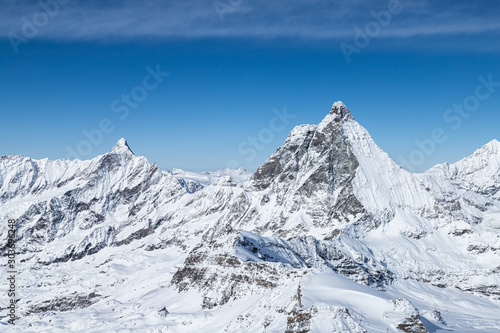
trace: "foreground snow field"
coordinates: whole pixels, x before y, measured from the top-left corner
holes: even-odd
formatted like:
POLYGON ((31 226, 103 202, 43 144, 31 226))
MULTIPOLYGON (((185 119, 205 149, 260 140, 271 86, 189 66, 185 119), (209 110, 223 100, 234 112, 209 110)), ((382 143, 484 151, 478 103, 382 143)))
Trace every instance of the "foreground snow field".
MULTIPOLYGON (((197 174, 177 169, 166 171, 133 154, 123 139, 108 153, 87 161, 35 160, 22 156, 0 157, 0 222, 0 239, 7 239, 7 219, 17 218, 17 319, 15 327, 7 324, 7 284, 0 284, 0 330, 24 332, 424 332, 500 332, 500 142, 494 140, 457 163, 438 165, 424 173, 414 174, 405 171, 374 143, 367 131, 357 123, 343 103, 337 101, 320 124, 296 126, 282 146, 253 174, 241 169, 197 174)), ((4 255, 8 248, 3 240, 0 249, 4 255)), ((0 262, 5 277, 7 260, 0 262)))

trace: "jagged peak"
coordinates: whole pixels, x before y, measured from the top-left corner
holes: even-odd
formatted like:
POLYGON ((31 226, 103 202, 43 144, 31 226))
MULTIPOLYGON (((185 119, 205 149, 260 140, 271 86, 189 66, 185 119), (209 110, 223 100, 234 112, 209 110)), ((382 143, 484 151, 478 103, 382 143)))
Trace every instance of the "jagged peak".
POLYGON ((126 139, 122 138, 121 138, 111 150, 111 153, 125 153, 134 155, 127 142, 126 139))
POLYGON ((489 142, 485 145, 482 147, 496 152, 500 151, 500 143, 497 139, 493 139, 493 140, 489 142))
POLYGON ((342 101, 338 101, 334 103, 333 104, 329 114, 335 116, 335 119, 342 120, 349 119, 353 119, 352 115, 349 110, 342 101))
POLYGON ((500 143, 498 140, 494 139, 493 140, 487 143, 472 153, 469 157, 487 154, 495 154, 500 153, 500 143))
POLYGON ((463 158, 457 162, 453 163, 447 163, 439 164, 428 170, 438 170, 442 168, 457 168, 461 169, 466 168, 474 168, 478 167, 480 168, 490 166, 500 166, 500 142, 495 139, 489 142, 477 149, 467 157, 463 158))

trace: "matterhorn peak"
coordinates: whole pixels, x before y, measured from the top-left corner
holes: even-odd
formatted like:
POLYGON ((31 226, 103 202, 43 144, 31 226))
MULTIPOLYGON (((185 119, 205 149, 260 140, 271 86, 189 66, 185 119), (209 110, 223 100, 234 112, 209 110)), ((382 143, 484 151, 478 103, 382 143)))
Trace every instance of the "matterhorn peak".
POLYGON ((331 109, 329 115, 333 115, 335 116, 335 120, 340 121, 340 120, 353 119, 352 115, 348 109, 342 101, 338 101, 333 104, 331 109))
POLYGON ((121 138, 111 150, 111 153, 127 153, 134 154, 128 145, 128 144, 126 140, 127 139, 121 138))

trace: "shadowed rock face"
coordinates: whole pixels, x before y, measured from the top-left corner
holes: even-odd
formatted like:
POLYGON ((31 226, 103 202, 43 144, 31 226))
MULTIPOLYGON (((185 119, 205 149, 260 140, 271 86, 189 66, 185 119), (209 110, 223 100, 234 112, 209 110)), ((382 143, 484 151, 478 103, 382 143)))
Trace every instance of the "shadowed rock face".
POLYGON ((323 225, 331 219, 344 220, 347 215, 355 215, 365 212, 362 206, 353 193, 352 182, 359 164, 353 153, 349 142, 343 132, 342 123, 353 119, 351 114, 343 103, 335 103, 326 118, 318 125, 305 125, 296 127, 290 134, 285 142, 255 173, 253 177, 254 185, 258 190, 266 190, 277 195, 278 203, 288 201, 294 202, 291 210, 295 211, 304 208, 310 212, 312 217, 323 225), (316 203, 312 206, 307 199, 316 203))
POLYGON ((342 105, 333 105, 330 113, 320 126, 310 125, 297 126, 290 134, 285 142, 254 174, 255 186, 260 189, 268 188, 273 182, 297 182, 297 175, 302 171, 312 167, 317 170, 309 176, 312 185, 323 183, 337 184, 342 181, 343 176, 350 174, 357 168, 358 163, 354 156, 346 139, 342 133, 341 122, 353 118, 346 106, 342 105), (312 165, 326 158, 329 163, 325 165, 312 165))
POLYGON ((59 297, 49 300, 43 302, 39 304, 32 305, 27 312, 28 314, 35 313, 51 312, 56 311, 61 312, 72 311, 80 309, 86 308, 97 302, 101 296, 93 292, 87 295, 80 295, 76 294, 59 297))

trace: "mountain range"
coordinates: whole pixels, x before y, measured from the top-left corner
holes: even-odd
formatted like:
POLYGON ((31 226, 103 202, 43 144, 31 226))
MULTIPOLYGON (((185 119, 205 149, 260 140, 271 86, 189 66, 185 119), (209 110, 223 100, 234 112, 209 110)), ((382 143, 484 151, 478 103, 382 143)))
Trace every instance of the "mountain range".
MULTIPOLYGON (((7 239, 7 220, 16 219, 17 316, 16 328, 23 332, 343 332, 500 332, 500 142, 493 140, 457 163, 438 165, 423 173, 410 173, 397 164, 373 140, 342 102, 336 102, 320 124, 296 126, 283 144, 253 174, 243 169, 198 173, 176 169, 166 171, 134 154, 123 138, 109 152, 89 160, 36 160, 21 156, 0 157, 0 222, 0 239, 7 239)), ((6 303, 7 284, 0 285, 0 328, 9 328, 6 303)), ((1 241, 2 269, 7 271, 7 242, 1 241)))

